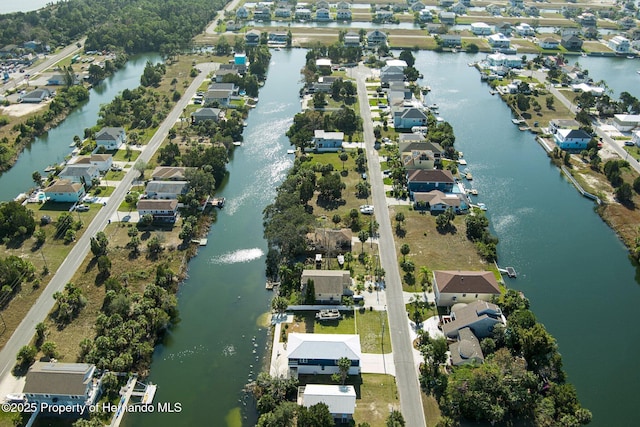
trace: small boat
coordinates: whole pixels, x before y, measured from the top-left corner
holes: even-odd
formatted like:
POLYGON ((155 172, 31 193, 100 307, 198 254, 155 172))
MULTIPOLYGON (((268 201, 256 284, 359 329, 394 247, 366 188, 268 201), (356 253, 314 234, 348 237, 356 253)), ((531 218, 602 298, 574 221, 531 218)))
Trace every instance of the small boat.
POLYGON ((326 309, 324 310, 320 310, 320 312, 315 314, 315 318, 320 321, 325 320, 340 320, 341 316, 340 312, 336 309, 326 309))
POLYGON ((466 189, 467 194, 473 195, 476 196, 478 195, 478 190, 474 188, 470 188, 472 189, 466 189))
POLYGON ((581 56, 583 57, 587 57, 587 54, 584 52, 582 52, 581 56))
POLYGON ((489 91, 492 96, 496 94, 498 92, 494 90, 491 90, 489 91))
POLYGON ((633 55, 629 55, 628 54, 627 59, 633 59, 636 57, 633 55))
POLYGON ((419 74, 418 78, 421 79, 425 78, 424 77, 423 74, 419 74))
POLYGON ((428 108, 432 110, 438 110, 438 108, 439 108, 437 104, 434 103, 434 104, 429 105, 428 108))
POLYGON ((287 154, 295 154, 295 150, 293 149, 289 149, 288 151, 287 149, 287 154))
POLYGON ((473 180, 473 177, 471 172, 470 171, 466 171, 465 173, 464 171, 464 178, 468 180, 469 181, 473 180))
POLYGON ((485 211, 487 211, 487 208, 485 204, 483 203, 478 203, 477 206, 480 210, 485 211))
POLYGON ((242 144, 242 142, 240 141, 237 141, 233 142, 233 145, 236 146, 241 146, 242 144))
POLYGON ((277 47, 273 50, 277 51, 281 51, 281 48, 279 47, 277 47))

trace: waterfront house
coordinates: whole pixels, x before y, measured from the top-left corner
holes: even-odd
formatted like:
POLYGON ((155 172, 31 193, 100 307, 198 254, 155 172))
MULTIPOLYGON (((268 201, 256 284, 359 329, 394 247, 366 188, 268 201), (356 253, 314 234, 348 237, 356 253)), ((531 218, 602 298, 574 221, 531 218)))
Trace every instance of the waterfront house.
POLYGON ((426 9, 422 9, 419 13, 418 18, 421 22, 429 22, 433 21, 433 14, 430 10, 426 9))
POLYGON ((287 344, 287 356, 290 376, 296 378, 298 374, 325 375, 331 375, 335 373, 339 373, 338 362, 341 358, 346 357, 352 362, 348 372, 349 375, 359 375, 361 370, 360 361, 362 356, 359 336, 348 334, 317 334, 289 333, 287 344))
POLYGON ((468 304, 457 304, 452 307, 450 316, 445 320, 442 330, 444 334, 447 338, 455 338, 458 334, 459 329, 469 328, 477 338, 485 338, 491 336, 496 325, 506 325, 506 318, 502 313, 500 307, 492 303, 483 300, 479 300, 468 304))
POLYGON ((42 89, 37 89, 27 93, 27 94, 23 95, 19 98, 20 102, 27 103, 39 103, 45 100, 51 96, 51 92, 45 88, 40 88, 42 89))
POLYGON ((410 134, 400 134, 398 147, 401 154, 410 153, 414 151, 423 151, 425 150, 432 154, 434 159, 434 165, 438 167, 441 163, 441 160, 444 156, 444 150, 439 144, 425 140, 424 136, 421 134, 412 133, 410 134))
POLYGON ((271 19, 271 12, 270 8, 265 6, 264 7, 260 6, 262 7, 256 7, 254 10, 253 15, 253 19, 256 21, 270 21, 271 19))
POLYGON ((336 20, 351 20, 352 18, 352 11, 349 9, 338 9, 336 12, 336 20))
POLYGON ((319 303, 340 304, 343 295, 350 295, 351 278, 348 270, 303 270, 301 278, 301 289, 304 296, 311 281, 313 284, 315 302, 319 303))
POLYGON ((221 84, 224 80, 224 77, 228 75, 235 76, 240 76, 240 71, 238 67, 234 67, 232 66, 235 64, 221 64, 221 68, 215 71, 215 77, 211 80, 221 84), (229 65, 233 67, 227 67, 223 68, 222 69, 222 65, 229 65))
POLYGON ((360 44, 360 35, 356 32, 350 31, 345 34, 343 44, 344 42, 344 46, 359 46, 360 44))
POLYGON ((495 49, 501 49, 510 48, 510 39, 501 33, 497 33, 487 37, 487 40, 490 46, 495 49))
POLYGON ((388 21, 392 19, 393 17, 394 12, 390 10, 377 10, 375 13, 374 22, 375 22, 379 23, 388 21))
POLYGON ((321 8, 316 10, 316 16, 315 20, 318 22, 325 22, 330 21, 332 20, 330 14, 329 9, 325 8, 321 8))
POLYGON ((451 11, 460 16, 461 15, 465 15, 467 11, 467 7, 461 2, 459 2, 457 3, 451 7, 451 11))
POLYGON ((208 90, 205 94, 203 98, 204 105, 216 105, 221 107, 225 107, 229 106, 231 99, 232 94, 232 90, 226 89, 218 89, 216 90, 208 90))
POLYGON ((560 129, 570 129, 576 130, 580 128, 580 123, 574 119, 552 119, 549 123, 549 133, 554 134, 560 129))
POLYGON ((342 144, 344 140, 344 132, 329 132, 322 130, 315 130, 313 140, 313 147, 308 151, 323 152, 336 152, 342 150, 342 144))
POLYGON ((228 31, 235 32, 240 30, 244 25, 244 23, 240 22, 235 22, 232 20, 228 20, 225 25, 226 31, 228 31))
POLYGON ((546 38, 538 41, 538 45, 543 49, 558 49, 560 42, 559 40, 549 37, 546 38))
POLYGON ((65 179, 75 183, 82 183, 87 189, 92 187, 92 183, 93 179, 100 179, 100 172, 97 166, 89 164, 69 164, 59 173, 58 177, 61 179, 65 179))
POLYGON ((581 50, 583 42, 577 35, 566 35, 562 37, 561 41, 561 45, 566 49, 572 51, 581 50))
POLYGON ((287 32, 281 31, 273 31, 268 34, 268 41, 269 43, 278 44, 286 44, 288 40, 288 36, 287 32))
POLYGON ((248 9, 243 6, 242 6, 238 8, 236 12, 236 18, 241 19, 247 19, 249 15, 249 13, 248 9))
POLYGON ((422 169, 435 169, 436 160, 433 152, 424 144, 417 143, 412 145, 416 147, 409 151, 404 151, 400 153, 402 163, 407 170, 422 169))
POLYGON ((338 229, 328 228, 316 228, 313 232, 306 233, 307 245, 307 251, 312 255, 317 253, 331 255, 332 252, 335 256, 337 254, 351 251, 353 235, 351 229, 347 228, 338 229))
POLYGON ((137 203, 137 210, 141 219, 145 215, 150 214, 153 218, 153 222, 158 223, 175 223, 177 216, 178 201, 174 199, 170 200, 141 199, 137 203))
POLYGON ((580 23, 583 27, 595 27, 597 24, 597 20, 596 16, 592 13, 588 12, 583 12, 585 13, 582 13, 576 17, 576 22, 580 23))
POLYGON ((351 4, 345 1, 341 1, 337 3, 337 9, 340 10, 350 9, 351 8, 351 4))
POLYGON ((312 13, 310 9, 302 8, 295 10, 295 14, 294 16, 296 20, 310 20, 312 15, 312 13))
POLYGON ((455 366, 459 366, 467 364, 472 364, 476 365, 484 363, 484 357, 478 339, 469 328, 464 328, 459 330, 457 336, 457 341, 449 345, 451 365, 455 366))
POLYGON ((299 387, 298 395, 300 396, 299 404, 308 408, 319 403, 326 404, 332 417, 340 423, 348 423, 353 417, 355 411, 356 399, 356 393, 355 388, 351 385, 336 385, 314 384, 306 384, 308 385, 299 387))
POLYGON ((521 68, 523 64, 522 63, 522 57, 514 54, 493 53, 493 54, 487 55, 486 62, 489 69, 493 69, 495 67, 503 67, 508 69, 513 68, 521 68))
POLYGON ((607 44, 609 48, 613 50, 616 54, 624 54, 629 53, 631 48, 630 42, 627 38, 618 35, 610 39, 607 44))
POLYGON ((427 170, 419 169, 417 170, 411 170, 407 171, 407 184, 408 190, 411 196, 416 192, 420 192, 424 193, 435 190, 441 191, 444 193, 450 193, 453 189, 455 179, 449 170, 441 170, 437 169, 427 170))
POLYGON ((435 301, 437 306, 450 307, 457 303, 469 303, 479 300, 490 301, 492 297, 500 295, 500 287, 492 271, 445 271, 437 270, 433 272, 433 287, 435 294, 435 301))
POLYGON ((430 23, 426 25, 427 32, 430 34, 446 34, 447 30, 446 26, 440 23, 430 23))
MULTIPOLYGON (((332 87, 333 83, 340 79, 340 78, 332 76, 320 76, 317 82, 310 84, 309 89, 309 93, 314 93, 318 92, 329 93, 332 91, 332 87)), ((329 61, 331 60, 326 60, 329 61)))
POLYGON ((330 7, 330 5, 328 1, 324 0, 320 0, 316 2, 315 5, 316 10, 321 9, 329 9, 330 7))
POLYGON ((496 33, 501 33, 507 37, 511 36, 512 32, 512 28, 511 24, 507 22, 504 22, 497 25, 496 25, 495 29, 496 33))
POLYGON ((619 131, 624 132, 630 131, 637 127, 640 127, 640 115, 619 114, 615 114, 613 118, 612 123, 619 131))
POLYGON ((439 6, 443 8, 451 7, 454 3, 454 0, 439 0, 439 6))
POLYGON ((523 9, 524 7, 524 0, 509 0, 511 7, 518 9, 523 9))
POLYGON ((186 181, 151 181, 146 185, 145 192, 147 199, 177 199, 181 195, 185 194, 189 187, 189 183, 186 181))
POLYGON ((427 122, 427 117, 425 113, 421 110, 417 108, 413 107, 397 107, 393 109, 393 121, 395 130, 402 129, 410 129, 416 126, 425 126, 427 122))
POLYGON ((290 6, 286 6, 288 7, 279 7, 275 9, 274 13, 275 17, 280 18, 290 18, 292 15, 292 10, 290 6))
POLYGON ((629 30, 632 28, 636 27, 636 20, 630 16, 626 16, 618 21, 618 25, 624 30, 629 30))
POLYGON ((456 14, 453 12, 441 11, 438 15, 440 22, 445 25, 453 25, 455 24, 455 20, 456 14))
POLYGON ((256 46, 259 44, 260 40, 260 32, 256 30, 249 30, 245 35, 245 45, 248 46, 256 46))
POLYGON ((165 181, 182 181, 186 180, 186 173, 187 169, 186 167, 166 166, 160 166, 156 167, 152 173, 152 180, 165 181))
POLYGON ((101 378, 96 378, 96 365, 84 363, 65 363, 36 361, 29 369, 27 373, 23 392, 30 403, 66 406, 69 410, 84 411, 97 400, 101 392, 101 378))
MULTIPOLYGON (((58 85, 66 85, 67 83, 65 75, 61 74, 53 74, 47 81, 47 85, 55 86, 58 85)), ((71 85, 77 85, 82 82, 82 78, 79 74, 75 73, 71 78, 71 85)))
POLYGON ((126 132, 124 128, 120 127, 105 127, 98 131, 95 136, 96 144, 96 148, 103 147, 107 150, 115 150, 120 148, 126 141, 126 132))
POLYGON ((381 84, 383 87, 393 81, 395 82, 400 81, 400 82, 404 81, 405 77, 403 68, 396 66, 385 65, 385 66, 381 68, 380 72, 380 76, 381 84))
POLYGON ((83 184, 77 182, 73 182, 67 179, 59 179, 43 190, 47 199, 56 202, 79 202, 86 194, 86 192, 83 184))
POLYGON ((412 3, 410 7, 410 10, 413 12, 419 12, 425 9, 426 6, 421 2, 419 1, 415 1, 417 2, 412 3))
MULTIPOLYGON (((486 12, 494 16, 500 16, 501 14, 501 7, 498 5, 494 4, 490 4, 485 7, 486 12)), ((497 27, 496 30, 498 30, 497 27)))
POLYGON ((414 192, 412 195, 414 203, 414 208, 419 211, 427 210, 434 214, 438 214, 444 212, 448 209, 452 209, 454 213, 459 214, 466 212, 469 208, 464 195, 460 194, 444 193, 442 191, 435 190, 427 192, 414 192))
POLYGON ((332 62, 330 58, 317 58, 315 62, 316 67, 322 74, 323 70, 325 73, 330 74, 331 72, 332 66, 332 62))
POLYGON ((640 147, 640 130, 638 130, 632 132, 632 142, 633 142, 635 146, 640 147))
POLYGON ((476 22, 471 24, 471 30, 474 35, 491 35, 493 30, 493 28, 489 25, 483 22, 476 22))
POLYGON ((450 34, 445 34, 441 36, 440 37, 440 41, 442 46, 445 47, 453 47, 453 48, 461 46, 461 37, 460 35, 450 34))
POLYGON ((387 42, 387 34, 377 29, 372 31, 367 32, 366 37, 368 47, 372 47, 381 45, 385 45, 387 42))
POLYGON ((110 154, 106 154, 92 153, 88 159, 90 164, 98 168, 101 173, 105 173, 112 167, 113 163, 113 156, 110 154))
POLYGON ((217 123, 221 117, 222 110, 215 108, 200 108, 191 114, 191 119, 193 124, 197 124, 210 120, 217 123))
POLYGON ((533 36, 535 35, 535 29, 528 24, 526 23, 521 23, 515 27, 515 32, 522 37, 533 36))

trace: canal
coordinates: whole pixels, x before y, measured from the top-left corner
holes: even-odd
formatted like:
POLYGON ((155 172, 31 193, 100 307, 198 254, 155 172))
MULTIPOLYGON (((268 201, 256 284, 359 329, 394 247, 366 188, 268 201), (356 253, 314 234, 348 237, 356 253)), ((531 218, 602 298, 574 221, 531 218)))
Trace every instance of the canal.
POLYGON ((178 425, 244 426, 255 425, 255 411, 244 407, 251 401, 242 399, 242 387, 261 370, 267 340, 266 327, 259 322, 260 315, 268 311, 272 294, 265 290, 265 264, 266 242, 263 238, 262 211, 274 198, 276 189, 293 163, 293 157, 286 154, 290 142, 285 134, 300 106, 298 95, 300 68, 304 65, 306 50, 274 51, 265 86, 260 90, 258 107, 250 112, 242 146, 236 148, 229 166, 229 177, 217 194, 226 198, 226 206, 221 210, 208 235, 208 243, 189 264, 188 278, 182 285, 179 295, 180 322, 155 352, 149 380, 158 386, 156 402, 181 402, 183 410, 181 414, 135 414, 124 420, 127 426, 173 426, 178 425))
POLYGON ((34 185, 31 177, 34 171, 38 171, 45 177, 44 169, 49 165, 62 162, 66 156, 70 154, 73 149, 70 145, 75 135, 83 137, 85 128, 93 127, 97 123, 100 106, 111 102, 116 95, 126 89, 134 89, 140 85, 140 79, 147 61, 156 62, 161 61, 161 57, 156 54, 142 54, 131 57, 123 68, 91 90, 89 100, 75 110, 57 127, 37 138, 24 149, 15 165, 10 170, 0 174, 0 200, 13 200, 18 194, 27 190, 34 185))
MULTIPOLYGON (((550 162, 544 151, 529 132, 520 132, 511 122, 511 111, 498 97, 490 95, 488 86, 480 82, 478 71, 466 65, 482 57, 463 54, 438 55, 432 52, 418 52, 416 66, 433 90, 429 103, 438 103, 443 118, 451 123, 455 131, 457 148, 462 151, 474 176, 474 185, 480 192, 479 201, 486 203, 492 227, 500 239, 498 250, 500 266, 514 266, 519 274, 518 279, 506 281, 508 286, 523 291, 530 300, 533 312, 557 340, 569 381, 575 385, 582 404, 593 412, 593 426, 632 426, 640 424, 640 413, 635 410, 640 376, 635 360, 640 348, 635 328, 640 322, 640 313, 637 308, 640 295, 636 270, 631 264, 623 244, 593 210, 593 202, 583 198, 550 162)), ((619 96, 620 90, 637 91, 637 83, 630 87, 620 86, 618 77, 635 73, 633 61, 601 58, 578 58, 591 72, 593 79, 605 79, 619 96)))

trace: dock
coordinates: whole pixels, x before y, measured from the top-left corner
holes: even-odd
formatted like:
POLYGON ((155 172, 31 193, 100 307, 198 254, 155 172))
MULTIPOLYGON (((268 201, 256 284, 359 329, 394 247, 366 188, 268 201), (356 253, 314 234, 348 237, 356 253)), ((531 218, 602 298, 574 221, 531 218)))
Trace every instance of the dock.
POLYGON ((280 282, 267 281, 265 287, 266 290, 273 290, 274 288, 275 287, 280 285, 280 282))
POLYGON ((498 268, 498 271, 503 274, 507 274, 507 276, 511 278, 515 278, 517 277, 517 273, 515 269, 512 267, 508 267, 504 268, 498 268))
POLYGON ((225 198, 214 198, 209 201, 210 205, 214 207, 223 208, 225 204, 225 198))

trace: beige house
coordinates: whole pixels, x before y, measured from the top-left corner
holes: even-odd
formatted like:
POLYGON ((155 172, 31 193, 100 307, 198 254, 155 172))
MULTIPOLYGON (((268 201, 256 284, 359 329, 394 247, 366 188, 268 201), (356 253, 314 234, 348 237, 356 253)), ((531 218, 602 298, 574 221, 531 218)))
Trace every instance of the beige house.
POLYGON ((433 271, 433 286, 435 294, 436 305, 441 306, 450 307, 457 303, 469 303, 479 300, 489 301, 494 296, 500 295, 500 290, 499 285, 493 273, 489 271, 433 271))
POLYGON ((340 303, 343 295, 348 292, 351 285, 351 280, 349 271, 339 270, 303 270, 301 281, 302 288, 304 293, 309 282, 313 281, 316 302, 333 303, 340 303))

